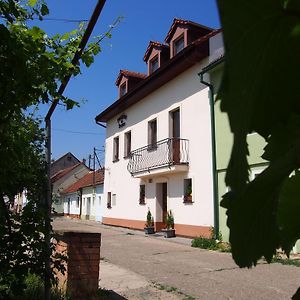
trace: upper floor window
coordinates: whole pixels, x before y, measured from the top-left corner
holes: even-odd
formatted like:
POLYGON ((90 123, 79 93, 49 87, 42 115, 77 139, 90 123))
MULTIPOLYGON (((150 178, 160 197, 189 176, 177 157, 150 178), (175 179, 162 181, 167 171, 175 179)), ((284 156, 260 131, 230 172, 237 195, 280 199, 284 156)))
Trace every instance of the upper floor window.
POLYGON ((149 68, 150 74, 157 70, 159 68, 159 64, 158 55, 157 55, 151 60, 150 61, 150 70, 149 68))
POLYGON ((176 55, 178 53, 182 50, 183 50, 184 46, 184 36, 182 35, 174 41, 173 46, 173 55, 176 55))
POLYGON ((157 119, 155 119, 148 122, 148 145, 151 147, 156 147, 157 141, 157 119))
POLYGON ((126 158, 130 156, 131 150, 131 131, 129 131, 125 133, 124 138, 124 158, 126 158))
POLYGON ((113 140, 113 160, 114 162, 119 160, 119 137, 115 137, 113 140))
POLYGON ((120 86, 120 97, 124 96, 126 94, 127 90, 126 86, 126 82, 124 83, 120 86))

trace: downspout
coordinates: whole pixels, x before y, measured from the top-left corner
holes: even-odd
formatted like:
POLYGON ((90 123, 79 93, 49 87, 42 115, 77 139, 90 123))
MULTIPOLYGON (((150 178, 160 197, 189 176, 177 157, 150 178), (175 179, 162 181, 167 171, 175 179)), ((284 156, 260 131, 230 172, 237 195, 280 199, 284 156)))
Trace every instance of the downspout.
POLYGON ((216 66, 216 64, 212 64, 211 68, 204 68, 198 75, 200 78, 200 82, 205 85, 209 88, 209 99, 210 109, 211 131, 211 135, 212 157, 212 161, 213 183, 213 193, 214 215, 214 237, 217 241, 219 238, 219 208, 218 181, 217 171, 216 158, 216 138, 215 121, 214 98, 214 86, 210 83, 204 80, 204 74, 205 74, 215 66, 216 66))

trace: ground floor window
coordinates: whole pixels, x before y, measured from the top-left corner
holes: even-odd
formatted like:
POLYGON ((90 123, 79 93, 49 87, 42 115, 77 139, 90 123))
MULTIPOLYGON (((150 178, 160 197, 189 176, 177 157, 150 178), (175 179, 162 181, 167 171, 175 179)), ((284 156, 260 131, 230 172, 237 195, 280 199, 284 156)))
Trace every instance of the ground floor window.
POLYGON ((144 203, 145 205, 145 185, 143 184, 144 185, 140 185, 139 188, 139 204, 143 205, 144 203))
POLYGON ((188 179, 184 179, 184 203, 189 203, 193 202, 192 191, 192 179, 190 178, 186 178, 188 179))
POLYGON ((116 194, 112 194, 112 202, 111 200, 112 206, 116 206, 116 194))

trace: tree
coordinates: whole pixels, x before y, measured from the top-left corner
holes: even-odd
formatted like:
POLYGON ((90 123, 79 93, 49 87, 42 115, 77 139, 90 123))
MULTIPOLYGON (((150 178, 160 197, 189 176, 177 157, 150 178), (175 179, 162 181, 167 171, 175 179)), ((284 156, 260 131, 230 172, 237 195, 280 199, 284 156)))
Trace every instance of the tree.
MULTIPOLYGON (((49 11, 44 1, 30 0, 28 2, 11 0, 0 0, 0 16, 4 19, 0 26, 0 131, 0 262, 0 299, 10 299, 16 297, 22 293, 22 283, 29 272, 43 276, 45 272, 44 264, 45 256, 49 255, 45 241, 45 217, 47 213, 45 208, 42 204, 45 196, 45 170, 44 135, 39 122, 32 115, 27 112, 28 108, 57 99, 69 109, 78 103, 57 93, 57 88, 67 74, 75 76, 80 74, 80 65, 75 65, 71 63, 80 41, 84 30, 84 25, 69 33, 50 37, 37 26, 29 27, 27 21, 37 16, 41 21, 49 11), (11 210, 15 195, 26 190, 28 202, 21 214, 16 214, 11 210)), ((90 44, 84 52, 81 60, 86 66, 90 66, 96 54, 100 51, 99 43, 104 37, 100 37, 96 42, 90 44)), ((104 35, 110 36, 109 32, 104 35)))
POLYGON ((218 97, 221 101, 221 109, 228 114, 230 124, 234 139, 231 156, 226 176, 226 183, 231 191, 224 196, 221 205, 227 208, 227 223, 230 229, 230 238, 233 258, 240 267, 252 267, 263 255, 269 263, 280 246, 288 255, 300 234, 299 220, 300 204, 300 174, 298 170, 300 165, 300 104, 298 91, 300 63, 300 2, 295 0, 235 1, 218 1, 223 30, 226 57, 224 75, 218 97), (256 132, 266 140, 263 158, 269 161, 269 167, 252 181, 249 181, 247 133, 256 132))

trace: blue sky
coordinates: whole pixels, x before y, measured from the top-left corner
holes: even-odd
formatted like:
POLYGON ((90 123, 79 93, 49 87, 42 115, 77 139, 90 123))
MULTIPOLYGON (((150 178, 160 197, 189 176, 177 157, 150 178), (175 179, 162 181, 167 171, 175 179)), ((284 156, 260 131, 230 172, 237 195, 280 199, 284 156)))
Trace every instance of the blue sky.
MULTIPOLYGON (((214 28, 220 27, 219 19, 215 0, 187 0, 183 1, 175 0, 129 0, 125 1, 115 0, 107 0, 94 30, 93 36, 104 33, 119 15, 125 18, 113 31, 112 38, 102 43, 102 51, 95 59, 95 63, 89 68, 83 68, 81 76, 71 79, 64 94, 78 101, 84 100, 85 103, 71 111, 67 111, 59 105, 52 116, 52 157, 56 159, 70 151, 80 159, 85 158, 93 151, 93 147, 103 149, 105 138, 105 129, 96 124, 94 118, 98 114, 117 99, 118 93, 115 81, 121 68, 146 73, 147 69, 143 57, 150 40, 163 42, 166 35, 175 17, 190 20, 214 28)), ((50 15, 46 18, 80 19, 89 19, 96 4, 97 0, 47 0, 50 11, 50 15)), ((36 24, 46 31, 48 35, 69 31, 77 27, 76 23, 61 21, 45 21, 36 24)), ((39 115, 44 116, 46 111, 42 108, 39 115)), ((103 163, 103 155, 101 158, 103 163)))

